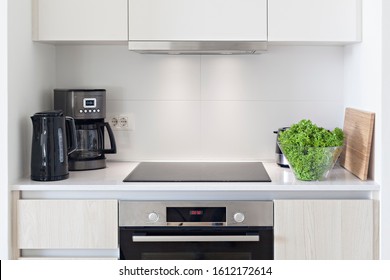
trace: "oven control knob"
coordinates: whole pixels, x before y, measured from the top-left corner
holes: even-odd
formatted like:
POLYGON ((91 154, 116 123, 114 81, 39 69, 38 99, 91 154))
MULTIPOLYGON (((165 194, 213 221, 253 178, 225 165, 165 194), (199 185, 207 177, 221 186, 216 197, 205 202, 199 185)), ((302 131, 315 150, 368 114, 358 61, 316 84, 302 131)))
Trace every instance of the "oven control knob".
POLYGON ((234 221, 238 223, 242 223, 245 219, 245 215, 243 214, 244 213, 239 212, 235 213, 233 217, 234 221))
POLYGON ((152 212, 148 214, 148 218, 149 222, 153 222, 153 223, 158 221, 159 217, 159 215, 157 213, 153 212, 152 212))

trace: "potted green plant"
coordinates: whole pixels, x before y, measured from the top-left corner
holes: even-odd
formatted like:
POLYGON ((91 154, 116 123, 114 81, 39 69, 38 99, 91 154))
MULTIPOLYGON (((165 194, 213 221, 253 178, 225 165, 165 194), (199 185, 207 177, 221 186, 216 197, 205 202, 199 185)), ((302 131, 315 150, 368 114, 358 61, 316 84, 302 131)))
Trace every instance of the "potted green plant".
POLYGON ((339 128, 335 128, 332 132, 326 129, 318 126, 310 121, 304 119, 297 123, 290 126, 290 128, 280 133, 278 139, 278 144, 283 153, 286 157, 294 174, 297 179, 307 181, 320 180, 325 179, 336 162, 342 151, 344 142, 344 132, 339 128))

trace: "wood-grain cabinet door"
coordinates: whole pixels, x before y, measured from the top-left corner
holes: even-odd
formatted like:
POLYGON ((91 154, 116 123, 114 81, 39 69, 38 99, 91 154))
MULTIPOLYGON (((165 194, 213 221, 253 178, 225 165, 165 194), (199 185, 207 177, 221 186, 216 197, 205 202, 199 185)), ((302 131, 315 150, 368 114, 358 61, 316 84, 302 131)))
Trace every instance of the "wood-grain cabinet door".
POLYGON ((274 213, 275 259, 298 259, 302 260, 311 259, 374 259, 374 204, 372 200, 276 200, 274 203, 274 213))
POLYGON ((19 249, 114 249, 118 248, 118 209, 116 200, 19 200, 17 207, 17 227, 18 245, 19 249))

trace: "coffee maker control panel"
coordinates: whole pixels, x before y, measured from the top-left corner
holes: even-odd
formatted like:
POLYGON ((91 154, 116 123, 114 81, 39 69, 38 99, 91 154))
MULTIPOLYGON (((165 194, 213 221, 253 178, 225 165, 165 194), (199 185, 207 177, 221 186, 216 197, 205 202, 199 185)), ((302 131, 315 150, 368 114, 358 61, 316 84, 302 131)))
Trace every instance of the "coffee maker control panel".
POLYGON ((104 89, 100 89, 88 90, 84 89, 72 90, 65 90, 55 89, 54 92, 54 107, 64 111, 65 115, 73 117, 75 119, 104 119, 106 116, 106 97, 105 99, 106 92, 104 89))
POLYGON ((96 98, 84 98, 83 101, 83 108, 79 109, 79 113, 82 114, 93 114, 100 113, 101 111, 101 110, 97 105, 96 106, 97 102, 96 98))

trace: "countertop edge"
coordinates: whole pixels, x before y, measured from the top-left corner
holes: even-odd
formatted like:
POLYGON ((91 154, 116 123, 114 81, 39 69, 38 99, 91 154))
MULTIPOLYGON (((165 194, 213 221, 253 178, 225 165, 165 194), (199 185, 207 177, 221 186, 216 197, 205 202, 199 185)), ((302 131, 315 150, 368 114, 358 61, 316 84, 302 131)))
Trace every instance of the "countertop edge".
POLYGON ((335 192, 371 192, 380 190, 380 185, 372 180, 362 181, 341 167, 335 167, 327 180, 309 182, 296 180, 290 170, 278 167, 275 163, 264 162, 264 166, 272 180, 270 183, 246 182, 158 182, 125 183, 121 181, 133 169, 137 166, 138 162, 108 162, 108 168, 99 170, 89 171, 78 171, 71 174, 70 178, 62 181, 40 182, 33 181, 27 178, 24 178, 10 185, 10 191, 102 191, 150 192, 152 191, 179 192, 213 192, 218 191, 241 192, 292 192, 326 192, 330 191, 335 192))

